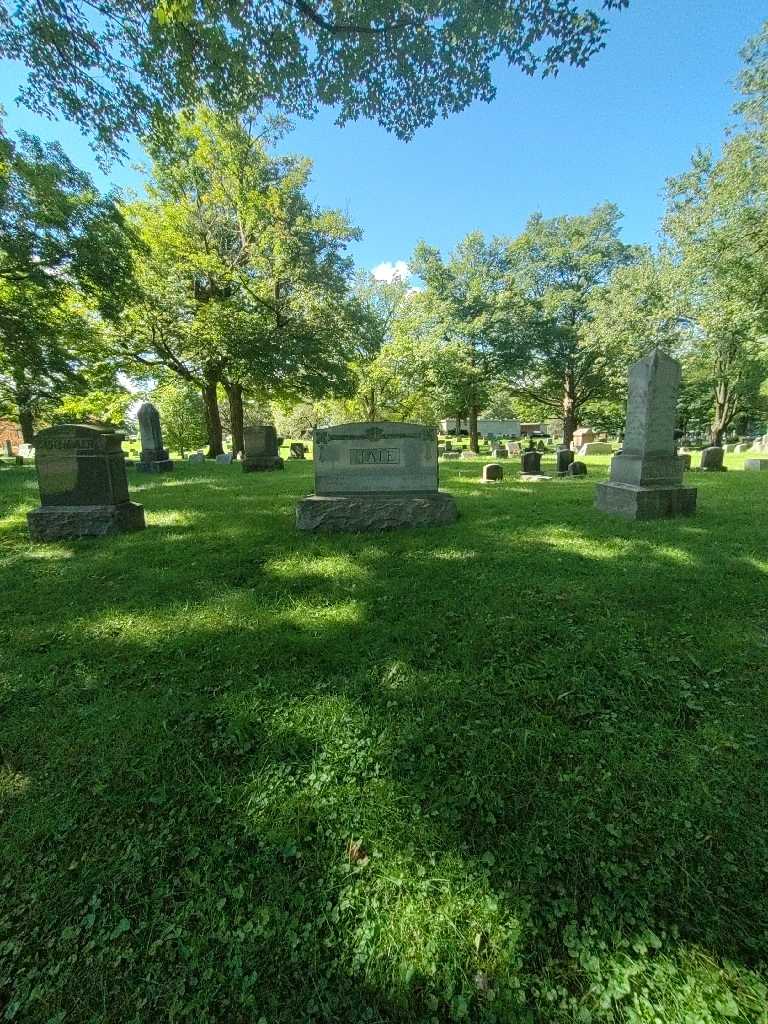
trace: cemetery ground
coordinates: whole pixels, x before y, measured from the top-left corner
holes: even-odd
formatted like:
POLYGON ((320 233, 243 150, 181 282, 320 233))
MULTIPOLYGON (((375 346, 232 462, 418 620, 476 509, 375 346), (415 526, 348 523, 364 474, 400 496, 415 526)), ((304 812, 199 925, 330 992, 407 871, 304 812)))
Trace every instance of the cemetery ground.
POLYGON ((280 473, 243 474, 237 466, 179 464, 172 475, 129 474, 132 498, 146 506, 147 531, 107 539, 30 545, 24 515, 38 503, 32 467, 0 469, 3 657, 0 667, 0 1021, 69 1024, 120 1022, 474 1021, 678 1023, 768 1021, 768 549, 768 479, 730 456, 730 473, 689 475, 700 492, 695 517, 633 524, 594 510, 594 484, 606 475, 608 458, 591 458, 589 478, 522 484, 510 459, 502 484, 480 484, 482 460, 441 465, 441 482, 457 499, 461 518, 455 526, 375 535, 303 535, 294 530, 294 503, 312 489, 312 463, 293 462, 280 473))

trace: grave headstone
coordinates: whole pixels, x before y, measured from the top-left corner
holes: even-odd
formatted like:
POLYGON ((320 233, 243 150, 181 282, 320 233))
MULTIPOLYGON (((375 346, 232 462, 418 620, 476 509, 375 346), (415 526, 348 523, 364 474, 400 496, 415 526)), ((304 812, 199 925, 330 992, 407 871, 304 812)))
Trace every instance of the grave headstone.
POLYGON ((233 461, 233 455, 230 453, 223 453, 218 455, 217 455, 215 460, 217 464, 226 465, 230 465, 233 461))
POLYGON ((498 482, 502 480, 504 474, 502 466, 496 463, 491 463, 483 466, 482 481, 485 482, 498 482))
POLYGON ((574 461, 567 467, 567 475, 573 477, 586 476, 588 471, 586 464, 580 461, 574 461))
POLYGON ((13 457, 14 453, 13 446, 12 442, 7 438, 4 443, 4 452, 7 457, 13 457))
POLYGON ((738 454, 750 451, 753 442, 749 442, 742 442, 735 445, 733 449, 734 453, 738 454))
POLYGON ((627 418, 622 453, 611 460, 610 480, 596 486, 596 506, 602 511, 634 520, 659 518, 694 513, 696 504, 697 489, 682 485, 683 467, 677 455, 674 434, 677 402, 681 373, 680 364, 658 348, 630 367, 627 418))
POLYGON ((442 457, 446 460, 457 460, 461 458, 461 453, 457 451, 454 450, 450 451, 446 451, 442 457))
POLYGON ((174 470, 174 463, 169 458, 169 451, 163 447, 163 440, 159 412, 151 403, 143 403, 139 408, 137 416, 141 438, 141 447, 140 460, 137 468, 143 472, 162 472, 174 470))
POLYGON ((677 455, 680 461, 684 472, 691 470, 691 453, 682 453, 677 455))
POLYGON ((305 459, 306 453, 306 446, 301 442, 292 442, 290 446, 290 459, 305 459))
POLYGON ((460 452, 460 457, 465 460, 472 459, 477 457, 476 453, 470 449, 465 449, 460 452))
POLYGON ((264 471, 283 469, 284 465, 283 459, 279 456, 279 443, 275 428, 272 424, 244 427, 244 457, 242 461, 243 472, 264 471))
POLYGON ((349 423, 314 431, 314 451, 315 493, 302 500, 297 507, 297 525, 299 529, 354 532, 451 523, 457 518, 456 504, 451 496, 438 490, 437 440, 436 429, 418 424, 383 421, 376 423, 349 423))
POLYGON ((205 463, 205 454, 201 451, 188 454, 187 461, 191 463, 205 463))
POLYGON ((744 469, 752 471, 768 471, 768 459, 747 459, 744 463, 744 469))
POLYGON ((507 459, 509 455, 508 449, 504 446, 498 446, 491 449, 491 454, 493 458, 498 459, 507 459))
POLYGON ((580 456, 585 456, 597 454, 611 454, 613 451, 612 443, 600 441, 593 441, 581 445, 577 453, 580 456))
POLYGON ((541 453, 534 450, 527 450, 522 454, 521 461, 522 473, 532 475, 539 475, 541 471, 541 453))
POLYGON ((720 472, 728 470, 723 464, 724 449, 719 446, 711 446, 702 450, 700 458, 700 470, 710 472, 720 472))
POLYGON ((145 525, 143 506, 130 501, 122 447, 123 435, 109 428, 75 424, 65 424, 41 430, 35 437, 35 459, 42 506, 28 513, 29 534, 32 540, 49 540, 68 539, 86 536, 104 536, 142 529, 145 525))
POLYGON ((575 458, 574 452, 568 448, 560 448, 556 453, 556 468, 558 475, 562 476, 566 474, 569 467, 573 462, 575 458))

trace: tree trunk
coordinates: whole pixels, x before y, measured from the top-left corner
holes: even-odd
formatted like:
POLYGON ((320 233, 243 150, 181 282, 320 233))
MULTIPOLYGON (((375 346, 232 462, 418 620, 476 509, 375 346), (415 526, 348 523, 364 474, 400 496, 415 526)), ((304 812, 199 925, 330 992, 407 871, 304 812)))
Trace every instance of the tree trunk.
POLYGON ((714 414, 710 429, 710 444, 714 446, 720 446, 723 434, 730 424, 736 412, 737 401, 727 381, 721 380, 715 385, 714 394, 714 414))
POLYGON ((205 406, 206 427, 208 435, 208 458, 214 458, 218 455, 223 453, 222 436, 222 426, 219 413, 216 381, 209 381, 202 387, 202 396, 205 406))
POLYGON ((224 386, 228 397, 230 416, 230 425, 232 437, 232 450, 234 455, 244 450, 244 424, 243 401, 243 389, 241 384, 225 382, 224 386))
POLYGON ((34 425, 34 417, 32 411, 28 408, 19 408, 19 424, 21 431, 23 443, 33 444, 35 430, 34 425))
POLYGON ((570 447, 573 439, 573 435, 577 425, 574 379, 571 371, 567 371, 564 380, 564 388, 562 405, 563 415, 563 446, 570 447))
POLYGON ((473 404, 469 410, 468 422, 469 436, 469 447, 474 453, 479 453, 478 422, 479 408, 473 404))

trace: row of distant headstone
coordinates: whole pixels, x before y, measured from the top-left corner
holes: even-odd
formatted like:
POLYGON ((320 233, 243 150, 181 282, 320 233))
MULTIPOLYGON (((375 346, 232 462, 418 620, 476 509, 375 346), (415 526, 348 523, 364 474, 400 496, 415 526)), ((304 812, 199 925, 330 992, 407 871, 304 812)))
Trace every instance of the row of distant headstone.
MULTIPOLYGON (((344 424, 314 431, 315 493, 298 502, 296 524, 301 530, 358 531, 451 523, 458 517, 454 499, 438 488, 438 450, 436 429, 418 424, 385 422, 344 424)), ((37 434, 35 455, 42 505, 28 515, 31 538, 45 540, 109 534, 144 528, 144 507, 129 500, 122 435, 110 429, 76 424, 51 427, 37 434)), ((694 513, 698 490, 682 484, 687 457, 678 455, 674 427, 681 372, 679 363, 658 349, 631 367, 624 447, 611 461, 610 480, 596 485, 596 508, 630 519, 647 519, 694 513)), ((243 470, 283 469, 274 426, 246 427, 243 470)), ((142 463, 148 472, 163 472, 174 468, 163 445, 158 412, 145 406, 139 416, 142 441, 142 463)), ((541 452, 530 448, 521 454, 523 479, 539 478, 541 452)), ((722 448, 707 448, 702 454, 702 470, 722 470, 722 448)), ((562 448, 557 453, 557 472, 574 475, 577 464, 572 451, 562 448)), ((504 470, 498 461, 493 472, 483 475, 488 482, 499 479, 504 470)), ((760 469, 768 468, 768 459, 755 461, 760 469)))

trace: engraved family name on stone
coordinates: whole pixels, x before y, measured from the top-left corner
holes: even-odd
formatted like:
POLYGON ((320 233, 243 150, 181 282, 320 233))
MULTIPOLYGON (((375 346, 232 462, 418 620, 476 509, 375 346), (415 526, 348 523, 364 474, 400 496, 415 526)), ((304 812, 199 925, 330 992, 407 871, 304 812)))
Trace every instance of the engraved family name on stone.
POLYGON ((381 448, 379 449, 350 449, 350 462, 353 464, 400 464, 400 448, 381 448))

